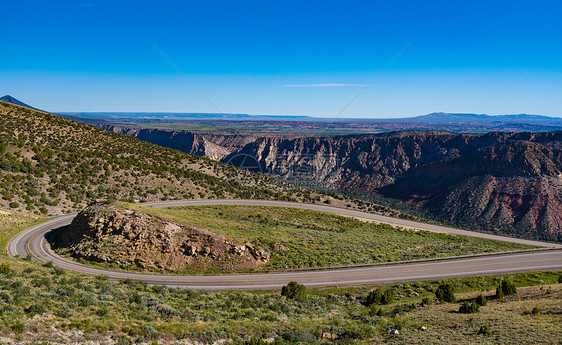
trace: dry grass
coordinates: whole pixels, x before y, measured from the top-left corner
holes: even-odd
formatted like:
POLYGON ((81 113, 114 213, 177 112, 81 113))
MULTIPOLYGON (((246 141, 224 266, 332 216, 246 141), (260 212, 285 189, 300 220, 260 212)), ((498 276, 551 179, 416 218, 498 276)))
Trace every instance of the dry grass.
MULTIPOLYGON (((487 291, 483 293, 489 300, 487 305, 480 308, 480 313, 467 315, 458 313, 459 303, 451 304, 439 304, 419 309, 408 314, 405 318, 413 322, 412 327, 403 330, 396 340, 401 343, 410 344, 521 344, 560 344, 562 339, 562 284, 526 287, 519 288, 517 294, 500 300, 493 300, 495 291, 487 291), (477 334, 481 326, 489 326, 492 335, 486 336, 477 334), (531 312, 536 306, 541 310, 540 314, 534 316, 531 312), (416 329, 422 326, 428 327, 428 331, 420 331, 416 329)), ((460 302, 466 299, 472 300, 478 296, 481 292, 472 292, 456 295, 460 302)))

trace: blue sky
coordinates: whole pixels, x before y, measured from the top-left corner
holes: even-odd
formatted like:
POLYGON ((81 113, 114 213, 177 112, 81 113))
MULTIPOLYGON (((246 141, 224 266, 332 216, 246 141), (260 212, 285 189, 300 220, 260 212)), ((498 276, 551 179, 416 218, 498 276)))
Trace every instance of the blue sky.
POLYGON ((424 114, 436 111, 497 114, 522 113, 562 116, 562 0, 506 1, 220 1, 166 1, 154 2, 117 0, 55 1, 11 1, 2 4, 0 59, 0 94, 9 94, 33 106, 52 111, 128 111, 207 112, 227 112, 257 114, 288 114, 332 117, 337 115, 402 49, 408 47, 339 117, 395 117, 424 114), (212 104, 189 82, 187 77, 211 100, 212 104), (172 64, 184 72, 183 77, 172 64), (168 58, 163 57, 151 42, 168 58))

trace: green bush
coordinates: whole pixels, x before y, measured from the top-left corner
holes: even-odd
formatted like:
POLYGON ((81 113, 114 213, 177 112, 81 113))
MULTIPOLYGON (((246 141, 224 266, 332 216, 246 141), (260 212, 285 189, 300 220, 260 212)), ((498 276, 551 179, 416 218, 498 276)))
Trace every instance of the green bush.
POLYGON ((541 312, 540 308, 539 308, 535 306, 532 310, 531 314, 535 315, 539 315, 541 312))
POLYGON ((562 276, 561 274, 558 278, 558 283, 562 284, 562 276))
POLYGON ((40 315, 44 313, 46 311, 44 307, 40 305, 34 304, 24 310, 26 314, 29 314, 29 316, 40 315))
POLYGON ((19 333, 23 333, 25 329, 25 325, 21 322, 18 322, 11 326, 12 331, 19 333))
POLYGON ((8 275, 13 273, 13 272, 9 265, 5 263, 1 263, 0 266, 0 274, 3 274, 8 275))
POLYGON ((481 326, 478 332, 478 334, 485 335, 485 336, 489 336, 491 333, 489 326, 485 325, 483 326, 481 326))
POLYGON ((128 337, 121 335, 116 340, 116 345, 132 345, 133 343, 128 337))
POLYGON ((291 299, 295 299, 304 296, 306 290, 305 286, 294 281, 292 281, 288 283, 289 284, 283 286, 281 291, 281 295, 291 299))
POLYGON ((487 301, 486 297, 481 294, 476 298, 475 303, 479 305, 479 306, 483 306, 487 305, 487 301))
POLYGON ((473 302, 474 303, 470 303, 465 301, 460 307, 459 309, 459 313, 470 314, 479 312, 479 305, 473 302))
POLYGON ((147 325, 146 325, 143 330, 146 337, 153 338, 158 336, 159 334, 159 333, 153 326, 147 325))
POLYGON ((451 283, 448 283, 444 284, 440 284, 435 293, 436 298, 441 302, 445 302, 454 303, 456 300, 454 293, 454 287, 451 283))
POLYGON ((424 297, 422 300, 421 304, 423 305, 421 306, 426 306, 431 304, 431 299, 428 297, 424 297))
POLYGON ((306 329, 296 329, 294 330, 286 331, 281 334, 282 339, 286 341, 291 344, 313 344, 317 342, 317 337, 312 330, 306 329))
POLYGON ((383 293, 381 289, 376 289, 371 291, 370 291, 366 298, 364 303, 366 306, 370 306, 375 304, 379 304, 386 305, 392 303, 394 300, 395 294, 394 290, 390 289, 388 289, 383 293))
POLYGON ((496 296, 499 300, 499 298, 503 298, 505 296, 512 295, 516 294, 516 288, 514 283, 510 281, 507 280, 503 280, 498 286, 496 289, 496 296))
POLYGON ((370 306, 375 304, 379 305, 382 297, 382 292, 380 289, 376 289, 371 291, 370 291, 367 296, 364 303, 366 306, 370 306))
POLYGON ((381 304, 386 305, 392 303, 394 300, 395 294, 394 290, 390 289, 389 289, 385 291, 381 298, 381 304))
POLYGON ((14 202, 9 203, 9 207, 14 208, 18 208, 20 206, 18 202, 12 201, 14 202))

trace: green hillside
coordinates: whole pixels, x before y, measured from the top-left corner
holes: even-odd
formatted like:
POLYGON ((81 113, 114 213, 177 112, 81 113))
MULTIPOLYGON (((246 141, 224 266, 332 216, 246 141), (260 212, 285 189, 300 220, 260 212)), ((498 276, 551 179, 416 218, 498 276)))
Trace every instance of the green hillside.
POLYGON ((142 201, 155 200, 201 198, 256 198, 309 201, 319 196, 300 187, 204 158, 161 147, 135 139, 53 115, 6 103, 0 101, 0 116, 2 120, 0 131, 0 207, 31 211, 44 214, 77 211, 95 199, 122 199, 142 201))

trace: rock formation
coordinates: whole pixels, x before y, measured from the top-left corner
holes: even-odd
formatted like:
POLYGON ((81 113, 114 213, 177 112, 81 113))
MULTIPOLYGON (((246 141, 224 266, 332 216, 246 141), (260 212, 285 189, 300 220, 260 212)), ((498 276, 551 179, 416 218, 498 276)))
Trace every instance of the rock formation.
POLYGON ((73 257, 101 263, 109 263, 128 268, 135 267, 152 271, 164 271, 209 270, 228 271, 255 268, 268 262, 271 254, 262 248, 249 243, 240 244, 228 240, 223 236, 217 235, 206 230, 183 226, 166 219, 128 209, 124 209, 116 205, 94 204, 80 212, 69 227, 56 236, 56 248, 66 248, 73 257))
MULTIPOLYGON (((200 144, 182 148, 186 152, 211 157, 226 162, 235 162, 234 157, 241 154, 255 159, 260 171, 316 187, 363 193, 375 198, 383 197, 437 220, 442 220, 467 228, 542 239, 562 241, 562 131, 538 133, 523 132, 519 133, 493 132, 482 134, 465 134, 435 131, 401 131, 386 133, 320 137, 248 137, 243 140, 237 135, 207 135, 201 132, 191 134, 201 138, 200 144), (224 148, 221 155, 209 154, 203 148, 205 140, 224 148)), ((169 130, 164 136, 147 135, 139 138, 165 146, 174 141, 169 130)), ((213 146, 208 146, 213 153, 219 151, 213 146)))

